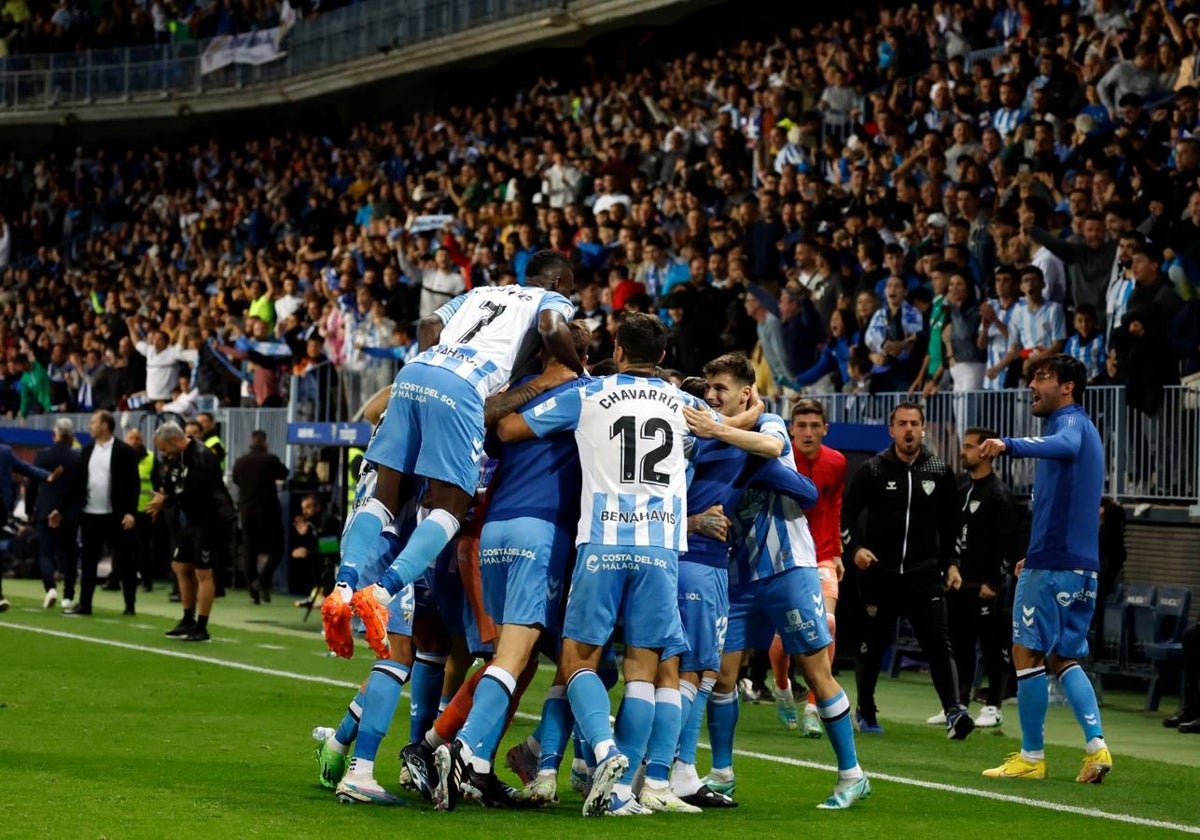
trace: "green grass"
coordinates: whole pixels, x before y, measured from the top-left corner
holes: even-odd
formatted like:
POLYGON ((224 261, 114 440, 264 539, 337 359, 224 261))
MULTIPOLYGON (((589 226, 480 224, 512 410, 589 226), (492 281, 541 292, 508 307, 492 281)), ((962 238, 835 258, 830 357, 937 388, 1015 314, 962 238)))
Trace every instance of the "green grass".
MULTIPOLYGON (((1097 817, 913 785, 925 782, 1179 824, 1200 831, 1200 740, 1162 729, 1159 715, 1141 714, 1139 695, 1108 693, 1104 710, 1106 734, 1116 757, 1116 770, 1102 787, 1073 783, 1082 753, 1079 733, 1067 709, 1053 708, 1047 727, 1051 778, 1044 782, 989 782, 978 775, 1017 747, 1015 709, 1007 706, 1003 731, 979 732, 964 743, 946 741, 941 730, 920 723, 937 705, 926 676, 910 675, 881 685, 880 706, 887 735, 859 738, 862 764, 875 777, 873 798, 847 813, 815 811, 833 783, 832 771, 780 763, 792 760, 828 765, 833 759, 826 741, 807 741, 780 728, 769 705, 743 705, 737 748, 764 758, 737 757, 739 810, 584 824, 563 773, 563 804, 540 812, 493 812, 466 804, 453 814, 437 814, 408 794, 409 808, 342 807, 316 784, 310 730, 316 724, 334 725, 370 661, 365 646, 350 663, 324 656, 315 616, 306 626, 287 602, 252 609, 237 593, 218 603, 210 645, 188 645, 163 638, 177 612, 160 591, 142 598, 137 619, 121 618, 115 596, 101 592, 94 618, 72 620, 42 609, 37 584, 13 580, 5 585, 14 608, 0 618, 0 734, 0 837, 127 838, 355 837, 566 838, 590 829, 614 837, 662 837, 663 832, 686 832, 689 837, 792 837, 807 830, 822 838, 998 835, 1059 837, 1087 832, 1099 837, 1167 836, 1178 831, 1112 822, 1097 817), (20 629, 24 626, 279 671, 268 674, 20 629)), ((380 752, 376 776, 393 790, 398 767, 396 756, 408 733, 405 704, 380 752)), ((522 705, 522 713, 536 714, 550 672, 543 672, 522 705)), ((519 717, 501 750, 530 731, 533 722, 519 717)))

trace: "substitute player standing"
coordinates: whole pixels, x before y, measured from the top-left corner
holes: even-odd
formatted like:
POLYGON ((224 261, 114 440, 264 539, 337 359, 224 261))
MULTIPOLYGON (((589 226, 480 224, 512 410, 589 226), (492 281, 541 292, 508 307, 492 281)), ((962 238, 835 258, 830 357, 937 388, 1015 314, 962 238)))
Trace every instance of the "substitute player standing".
MULTIPOLYGON (((841 512, 847 460, 841 453, 823 444, 828 427, 823 404, 815 399, 801 399, 793 407, 791 431, 797 471, 812 480, 818 490, 818 500, 806 513, 816 550, 819 577, 825 606, 825 616, 832 640, 827 649, 831 665, 835 659, 836 627, 835 611, 839 595, 839 585, 844 573, 841 536, 841 512)), ((770 654, 776 682, 774 692, 780 717, 789 728, 795 728, 795 708, 788 676, 790 660, 783 648, 781 638, 777 635, 771 646, 770 654)), ((821 738, 823 731, 814 693, 810 688, 801 725, 802 736, 809 738, 821 738)))
POLYGON ((987 439, 979 449, 983 458, 1005 454, 1038 459, 1034 480, 1032 529, 1026 558, 1016 565, 1018 577, 1013 610, 1013 660, 1018 680, 1018 712, 1022 733, 1022 748, 1001 765, 983 772, 984 777, 1045 779, 1047 771, 1044 753, 1044 724, 1048 706, 1047 663, 1056 674, 1086 739, 1086 752, 1077 782, 1100 784, 1114 764, 1104 739, 1094 688, 1077 661, 1088 654, 1087 635, 1095 605, 1099 565, 1099 515, 1105 462, 1100 436, 1080 402, 1086 386, 1086 368, 1082 362, 1062 353, 1033 362, 1030 372, 1031 412, 1047 420, 1042 437, 987 439))
POLYGON ((620 372, 568 391, 524 413, 503 419, 497 431, 505 443, 574 429, 580 456, 583 488, 577 538, 578 554, 565 614, 560 669, 567 679, 567 695, 578 725, 597 761, 592 787, 583 807, 584 816, 642 814, 629 786, 617 783, 631 763, 640 763, 646 751, 655 712, 655 678, 663 649, 679 649, 684 640, 677 600, 679 554, 687 549, 687 514, 684 457, 690 438, 682 407, 700 403, 654 375, 664 354, 667 336, 665 326, 653 316, 634 313, 619 326, 614 357, 620 372), (596 670, 603 649, 620 619, 624 619, 626 689, 615 734, 609 720, 610 705, 607 691, 596 670))

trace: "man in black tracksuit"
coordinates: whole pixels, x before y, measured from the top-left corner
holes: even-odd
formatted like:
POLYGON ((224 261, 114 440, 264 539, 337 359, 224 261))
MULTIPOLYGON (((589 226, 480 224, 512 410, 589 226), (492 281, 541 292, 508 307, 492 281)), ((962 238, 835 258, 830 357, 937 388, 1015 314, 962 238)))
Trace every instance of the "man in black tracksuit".
POLYGON ((955 544, 959 529, 959 505, 955 480, 947 464, 923 448, 924 414, 919 404, 902 403, 891 413, 889 431, 894 444, 865 463, 855 474, 844 497, 842 523, 844 545, 857 568, 861 603, 864 608, 863 640, 856 664, 858 707, 855 717, 861 732, 882 732, 876 718, 875 692, 884 650, 892 643, 897 615, 906 614, 929 661, 934 685, 946 716, 948 738, 965 739, 975 726, 961 702, 957 671, 949 638, 945 591, 962 585, 955 544), (859 516, 866 512, 865 528, 860 526, 859 516))
POLYGON ((985 440, 997 437, 990 429, 971 428, 964 432, 960 460, 969 477, 960 487, 961 509, 961 528, 958 545, 962 586, 948 593, 948 608, 952 641, 958 670, 962 704, 969 705, 975 672, 977 642, 982 650, 988 683, 984 707, 976 717, 976 726, 998 726, 1001 722, 1000 706, 1008 666, 1007 653, 1011 645, 1011 626, 1005 615, 1005 590, 1018 553, 1014 545, 1017 527, 1016 509, 1008 487, 992 470, 991 459, 980 455, 979 446, 985 440))

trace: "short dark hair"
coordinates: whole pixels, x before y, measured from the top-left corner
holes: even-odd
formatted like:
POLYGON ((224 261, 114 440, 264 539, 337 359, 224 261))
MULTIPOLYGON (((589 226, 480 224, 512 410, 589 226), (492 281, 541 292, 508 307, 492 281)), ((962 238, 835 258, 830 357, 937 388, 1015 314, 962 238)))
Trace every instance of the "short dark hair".
POLYGON ((895 406, 889 415, 889 427, 893 424, 896 416, 899 411, 906 410, 914 410, 918 412, 922 425, 925 423, 925 415, 923 407, 919 403, 911 401, 904 401, 895 406))
POLYGON ((253 447, 259 447, 266 448, 267 444, 267 433, 262 429, 252 431, 250 445, 253 447))
POLYGON ((702 377, 692 376, 684 378, 680 386, 681 390, 699 399, 703 399, 707 385, 705 380, 702 377))
POLYGON ((973 426, 966 429, 964 433, 964 438, 969 435, 974 435, 978 437, 981 442, 985 440, 996 438, 1000 436, 993 430, 986 427, 973 426))
POLYGON ((591 366, 589 373, 593 376, 598 377, 611 375, 617 373, 617 367, 615 362, 611 357, 597 362, 591 366))
POLYGON ((536 279, 549 276, 557 273, 574 271, 570 258, 555 250, 544 249, 537 252, 530 258, 526 268, 526 279, 529 284, 536 279))
POLYGON ((625 353, 627 361, 632 364, 657 365, 662 358, 667 342, 667 331, 665 325, 653 314, 633 312, 628 314, 618 328, 617 335, 617 344, 625 353))
POLYGON ((1083 362, 1067 354, 1058 353, 1033 361, 1028 374, 1031 378, 1037 373, 1043 370, 1049 370, 1060 384, 1070 383, 1074 385, 1072 395, 1075 403, 1080 404, 1086 388, 1087 378, 1087 369, 1083 362))
POLYGON ((809 414, 816 414, 820 416, 823 422, 827 422, 825 407, 823 403, 815 399, 809 398, 802 398, 794 404, 791 414, 791 418, 794 422, 797 416, 809 414))
POLYGON ((115 417, 110 411, 104 410, 100 410, 96 412, 96 414, 101 422, 105 425, 110 433, 114 433, 116 426, 115 417))
POLYGON ((705 377, 728 374, 736 381, 745 386, 753 385, 756 380, 754 369, 745 355, 741 353, 727 353, 710 361, 703 367, 703 373, 705 377))

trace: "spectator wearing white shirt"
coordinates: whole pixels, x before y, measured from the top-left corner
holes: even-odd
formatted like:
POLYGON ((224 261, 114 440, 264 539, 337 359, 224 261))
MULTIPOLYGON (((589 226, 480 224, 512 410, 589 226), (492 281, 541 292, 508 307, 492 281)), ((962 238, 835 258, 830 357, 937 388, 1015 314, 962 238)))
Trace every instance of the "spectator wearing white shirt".
POLYGON ((406 231, 396 252, 401 269, 410 284, 418 285, 421 289, 419 308, 419 317, 423 318, 431 315, 439 308, 454 298, 466 291, 466 284, 462 271, 454 265, 449 252, 446 248, 440 248, 434 253, 434 267, 421 267, 412 261, 406 251, 411 238, 406 231))
POLYGON ((274 301, 274 309, 277 322, 281 323, 286 320, 288 316, 299 311, 304 304, 304 298, 297 294, 297 282, 295 276, 287 275, 281 280, 283 295, 274 301))
POLYGON ((1028 265, 1021 270, 1021 288, 1026 298, 1017 304, 1009 324, 1009 349, 1002 364, 1003 368, 1018 358, 1022 360, 1022 375, 1027 377, 1030 366, 1040 358, 1062 352, 1066 339, 1065 321, 1062 306, 1044 299, 1045 283, 1041 269, 1033 265, 1028 265))
POLYGON ((180 361, 192 366, 198 362, 198 352, 169 344, 169 338, 165 331, 156 329, 150 332, 148 339, 136 340, 140 332, 136 319, 132 317, 126 320, 136 351, 146 358, 146 398, 153 402, 164 402, 172 400, 172 393, 178 382, 178 372, 176 366, 180 361))

